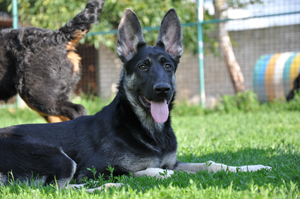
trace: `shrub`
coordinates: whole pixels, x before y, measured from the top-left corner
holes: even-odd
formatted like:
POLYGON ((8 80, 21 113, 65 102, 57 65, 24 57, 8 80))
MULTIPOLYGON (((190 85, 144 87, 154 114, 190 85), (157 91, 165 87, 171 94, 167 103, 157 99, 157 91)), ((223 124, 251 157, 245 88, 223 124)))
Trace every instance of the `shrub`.
POLYGON ((241 92, 237 93, 234 97, 234 95, 225 95, 221 97, 221 99, 220 103, 216 106, 215 110, 228 113, 232 113, 240 111, 248 112, 251 111, 255 111, 259 109, 260 105, 259 106, 259 101, 256 95, 253 91, 249 90, 243 93, 241 92))

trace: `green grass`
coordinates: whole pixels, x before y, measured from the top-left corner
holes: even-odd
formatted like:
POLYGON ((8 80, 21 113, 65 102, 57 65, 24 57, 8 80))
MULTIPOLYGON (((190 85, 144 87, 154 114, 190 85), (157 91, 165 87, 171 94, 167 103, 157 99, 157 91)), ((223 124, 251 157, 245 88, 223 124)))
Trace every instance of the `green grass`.
MULTIPOLYGON (((177 172, 170 178, 163 180, 158 180, 154 178, 144 177, 138 178, 121 176, 116 178, 110 178, 108 182, 119 182, 127 184, 121 188, 113 188, 97 192, 93 194, 86 193, 84 189, 78 190, 57 190, 53 184, 45 187, 15 184, 5 187, 0 187, 0 198, 7 198, 134 198, 234 198, 300 198, 300 111, 295 111, 284 108, 275 109, 273 104, 251 112, 238 111, 231 113, 203 110, 198 107, 192 107, 178 104, 172 114, 172 124, 177 136, 178 144, 178 160, 189 162, 204 162, 209 160, 230 165, 236 165, 261 164, 271 166, 273 171, 262 170, 257 172, 233 173, 219 172, 214 174, 203 171, 196 174, 187 174, 183 172, 177 172)), ((0 127, 28 123, 40 123, 45 122, 30 110, 0 109, 0 127)), ((79 101, 88 109, 89 114, 95 113, 106 103, 100 100, 93 101, 83 100, 79 101)), ((99 183, 103 182, 101 178, 99 183)))

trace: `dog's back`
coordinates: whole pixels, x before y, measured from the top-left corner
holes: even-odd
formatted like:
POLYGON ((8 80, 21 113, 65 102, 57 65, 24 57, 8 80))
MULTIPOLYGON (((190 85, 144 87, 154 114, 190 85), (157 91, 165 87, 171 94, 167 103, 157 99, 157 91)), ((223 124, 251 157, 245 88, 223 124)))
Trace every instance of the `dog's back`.
POLYGON ((18 93, 29 107, 37 112, 49 122, 53 122, 51 118, 56 117, 56 121, 63 121, 76 118, 87 113, 83 106, 74 104, 68 101, 69 97, 80 77, 80 57, 76 52, 76 46, 81 39, 85 36, 93 24, 97 22, 105 0, 90 0, 83 11, 66 23, 66 25, 55 31, 33 27, 21 28, 17 30, 12 29, 2 30, 0 33, 0 39, 2 43, 0 46, 0 100, 6 101, 18 93))

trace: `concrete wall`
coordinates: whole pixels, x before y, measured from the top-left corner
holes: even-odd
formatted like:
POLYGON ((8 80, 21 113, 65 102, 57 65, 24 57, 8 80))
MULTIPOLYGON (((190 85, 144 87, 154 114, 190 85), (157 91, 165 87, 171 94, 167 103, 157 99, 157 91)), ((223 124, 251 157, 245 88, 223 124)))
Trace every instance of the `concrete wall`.
MULTIPOLYGON (((256 61, 261 55, 294 51, 300 51, 300 25, 294 25, 292 26, 287 26, 275 27, 264 29, 258 29, 242 31, 236 31, 230 32, 230 36, 233 44, 234 44, 234 53, 241 67, 245 80, 246 89, 252 89, 252 85, 253 71, 256 61)), ((213 95, 234 94, 234 89, 231 82, 230 77, 225 64, 221 57, 217 58, 209 54, 205 56, 204 60, 205 68, 205 79, 206 95, 213 95)))
MULTIPOLYGON (((295 51, 300 51, 300 25, 294 25, 290 26, 275 27, 264 29, 257 29, 242 31, 234 31, 229 33, 234 46, 234 52, 241 67, 245 78, 246 89, 252 89, 252 79, 253 69, 256 61, 261 55, 265 54, 295 51)), ((212 97, 217 97, 226 94, 234 94, 234 90, 225 64, 222 57, 216 57, 211 54, 206 54, 204 57, 205 85, 206 96, 209 104, 212 97)), ((189 53, 185 53, 182 58, 176 75, 177 81, 177 99, 185 100, 189 100, 193 102, 199 102, 199 73, 197 56, 189 53)), ((119 75, 121 70, 122 64, 115 53, 105 47, 102 46, 99 51, 100 74, 100 88, 101 96, 105 98, 110 97, 113 93, 115 89, 114 88, 118 83, 119 75)))

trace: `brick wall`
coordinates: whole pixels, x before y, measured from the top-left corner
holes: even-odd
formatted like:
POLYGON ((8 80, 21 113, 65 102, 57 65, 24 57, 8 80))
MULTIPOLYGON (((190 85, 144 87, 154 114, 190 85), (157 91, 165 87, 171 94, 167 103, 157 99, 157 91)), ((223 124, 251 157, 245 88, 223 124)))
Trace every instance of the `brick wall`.
POLYGON ((115 91, 119 79, 119 75, 121 71, 122 67, 122 63, 118 57, 116 52, 111 51, 111 50, 104 46, 101 46, 99 50, 99 62, 100 66, 99 71, 100 82, 99 80, 100 86, 100 96, 104 98, 108 98, 112 96, 115 91))

